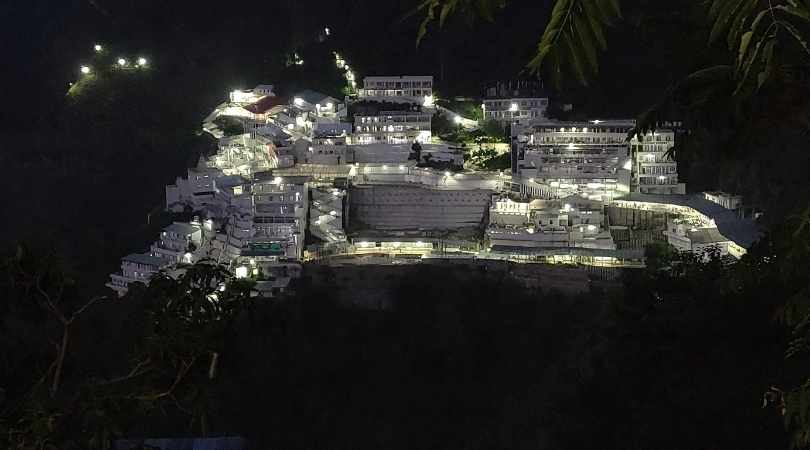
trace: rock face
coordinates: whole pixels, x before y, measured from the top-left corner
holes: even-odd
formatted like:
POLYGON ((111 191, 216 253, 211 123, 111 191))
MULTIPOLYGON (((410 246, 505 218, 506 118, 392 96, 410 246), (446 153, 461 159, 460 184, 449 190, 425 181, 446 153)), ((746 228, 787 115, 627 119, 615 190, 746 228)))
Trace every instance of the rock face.
POLYGON ((490 278, 495 282, 511 282, 522 288, 539 293, 555 290, 571 296, 589 292, 595 275, 592 269, 559 265, 521 264, 499 261, 448 261, 437 259, 415 264, 371 265, 354 264, 338 265, 310 264, 305 265, 305 274, 302 283, 308 283, 311 289, 322 289, 338 300, 340 304, 373 309, 390 309, 395 305, 398 298, 398 287, 405 283, 416 282, 426 276, 439 280, 453 280, 462 291, 466 282, 483 277, 490 278))

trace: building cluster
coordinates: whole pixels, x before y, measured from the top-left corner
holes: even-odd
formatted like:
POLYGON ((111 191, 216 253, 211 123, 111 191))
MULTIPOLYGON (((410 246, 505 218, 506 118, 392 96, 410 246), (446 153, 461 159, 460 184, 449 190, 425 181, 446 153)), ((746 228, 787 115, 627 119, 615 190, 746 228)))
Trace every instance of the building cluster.
MULTIPOLYGON (((302 262, 325 257, 367 255, 485 258, 616 266, 643 265, 641 252, 619 248, 613 237, 617 225, 610 223, 609 207, 666 213, 667 225, 660 235, 679 249, 700 252, 712 247, 738 258, 756 237, 755 226, 732 211, 741 208, 741 199, 720 193, 687 196, 671 155, 676 131, 664 127, 642 135, 632 133, 636 123, 626 120, 563 122, 546 119, 548 99, 530 85, 500 85, 488 91, 482 103, 484 117, 511 124, 511 171, 464 171, 465 148, 433 137, 430 118, 442 108, 434 103, 433 80, 431 76, 365 77, 356 93, 341 100, 309 89, 284 98, 275 94, 273 85, 260 85, 251 90, 235 90, 203 120, 203 129, 217 139, 217 150, 166 188, 166 210, 194 217, 190 222, 176 222, 166 227, 148 250, 122 258, 120 272, 112 275, 108 286, 123 295, 134 281, 145 283, 160 270, 182 270, 182 265, 208 259, 227 266, 237 277, 255 280, 255 295, 272 297, 289 288, 302 271, 302 262)), ((353 87, 354 75, 338 56, 337 65, 345 67, 353 87)))

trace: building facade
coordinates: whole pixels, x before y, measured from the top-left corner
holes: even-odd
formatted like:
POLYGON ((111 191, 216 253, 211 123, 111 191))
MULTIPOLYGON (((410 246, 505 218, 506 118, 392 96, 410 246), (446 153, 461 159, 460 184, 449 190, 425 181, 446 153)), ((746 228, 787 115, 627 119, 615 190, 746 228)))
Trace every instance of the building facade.
POLYGON ((482 103, 483 115, 484 120, 494 120, 503 123, 523 123, 527 124, 532 121, 545 118, 549 102, 548 98, 532 97, 514 97, 510 98, 485 98, 482 103))
POLYGON ((433 76, 374 76, 363 78, 363 88, 358 90, 358 96, 362 99, 373 99, 378 98, 387 99, 398 99, 410 101, 422 105, 428 103, 432 104, 433 92, 433 76))
POLYGON ((633 126, 633 122, 619 121, 607 123, 570 123, 551 121, 543 121, 527 127, 513 126, 513 135, 516 128, 523 131, 513 137, 512 152, 512 170, 520 184, 520 192, 527 197, 560 198, 572 195, 579 195, 592 200, 607 201, 630 192, 631 172, 632 166, 626 136, 633 126))
POLYGON ((671 151, 675 144, 674 140, 675 134, 673 130, 657 130, 643 135, 635 135, 630 141, 630 146, 633 159, 633 191, 642 193, 655 194, 685 194, 685 185, 678 182, 677 164, 671 156, 671 151))
POLYGON ((354 133, 352 142, 356 144, 372 144, 376 143, 399 144, 404 144, 416 142, 425 143, 429 142, 431 138, 431 113, 416 111, 381 111, 375 115, 354 115, 354 133))

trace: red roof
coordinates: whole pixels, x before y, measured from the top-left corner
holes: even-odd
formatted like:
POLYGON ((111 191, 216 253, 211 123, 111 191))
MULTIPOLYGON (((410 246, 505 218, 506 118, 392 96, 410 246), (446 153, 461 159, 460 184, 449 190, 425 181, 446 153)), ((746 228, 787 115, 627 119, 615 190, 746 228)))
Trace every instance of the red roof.
POLYGON ((280 97, 276 96, 266 96, 256 102, 246 106, 243 108, 254 114, 261 114, 267 111, 276 106, 282 105, 286 104, 286 101, 280 97))

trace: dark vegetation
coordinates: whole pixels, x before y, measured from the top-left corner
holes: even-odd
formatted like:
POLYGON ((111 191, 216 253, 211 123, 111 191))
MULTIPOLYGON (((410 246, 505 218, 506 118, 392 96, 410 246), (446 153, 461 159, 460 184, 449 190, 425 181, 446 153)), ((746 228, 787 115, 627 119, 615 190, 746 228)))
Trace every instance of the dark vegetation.
POLYGON ((690 256, 658 252, 648 270, 627 272, 623 290, 569 296, 521 288, 502 274, 426 265, 390 279, 387 296, 394 299, 392 309, 376 310, 336 304, 331 269, 310 267, 295 296, 279 302, 255 302, 245 295, 247 285, 234 283, 226 272, 201 262, 178 281, 163 277, 117 301, 99 301, 77 314, 59 385, 53 390, 55 350, 49 339, 59 343, 63 328, 46 303, 53 300, 58 310, 73 313, 84 304, 70 289, 60 291, 59 267, 25 251, 4 262, 1 287, 10 294, 0 322, 1 377, 6 381, 0 431, 12 448, 32 448, 46 440, 52 449, 98 448, 115 436, 243 435, 258 448, 546 448, 580 449, 785 448, 787 439, 777 405, 760 403, 769 385, 785 380, 781 351, 787 338, 783 328, 770 319, 779 307, 776 265, 759 267, 757 279, 748 278, 750 260, 732 266, 717 258, 705 264, 690 256), (35 279, 49 299, 29 284, 35 279), (227 291, 216 290, 220 282, 229 282, 227 291), (212 294, 219 296, 216 304, 205 300, 212 294))
MULTIPOLYGON (((287 92, 306 86, 338 97, 340 82, 328 51, 338 48, 361 78, 365 74, 433 73, 443 97, 479 92, 486 80, 512 78, 534 54, 539 12, 536 1, 510 1, 493 22, 477 20, 474 30, 455 16, 425 37, 419 50, 413 47, 415 19, 399 20, 414 6, 406 2, 249 2, 237 8, 203 2, 35 1, 0 4, 4 56, 9 60, 2 113, 4 185, 0 234, 9 241, 28 240, 31 252, 7 245, 0 281, 0 432, 5 448, 101 448, 117 435, 241 434, 268 448, 491 448, 742 449, 787 448, 790 432, 798 448, 809 442, 807 375, 810 222, 807 143, 808 116, 805 60, 774 69, 756 96, 742 102, 728 101, 736 86, 729 73, 713 72, 676 91, 682 102, 658 101, 669 85, 711 62, 735 60, 722 45, 706 45, 709 32, 704 5, 691 1, 626 0, 622 23, 606 31, 611 43, 587 89, 564 82, 560 96, 576 105, 571 118, 632 116, 655 104, 648 117, 683 119, 691 134, 676 150, 681 176, 694 189, 721 188, 744 194, 767 213, 769 235, 739 263, 703 262, 660 249, 646 270, 626 274, 623 291, 570 298, 525 290, 483 273, 474 280, 437 267, 390 283, 398 302, 392 311, 363 310, 334 304, 327 287, 302 281, 298 294, 284 302, 255 304, 245 296, 246 285, 233 284, 210 302, 211 289, 231 275, 202 264, 179 282, 164 278, 118 302, 92 297, 121 256, 154 239, 162 220, 163 187, 214 145, 198 125, 229 89, 274 81, 287 92), (66 95, 80 63, 105 64, 91 53, 93 42, 105 43, 109 57, 142 53, 151 60, 151 70, 128 74, 100 70, 66 95), (313 44, 313 37, 327 24, 335 33, 329 45, 313 44), (284 65, 291 48, 306 62, 301 67, 284 65)), ((795 45, 775 54, 788 59, 803 50, 795 45)))

